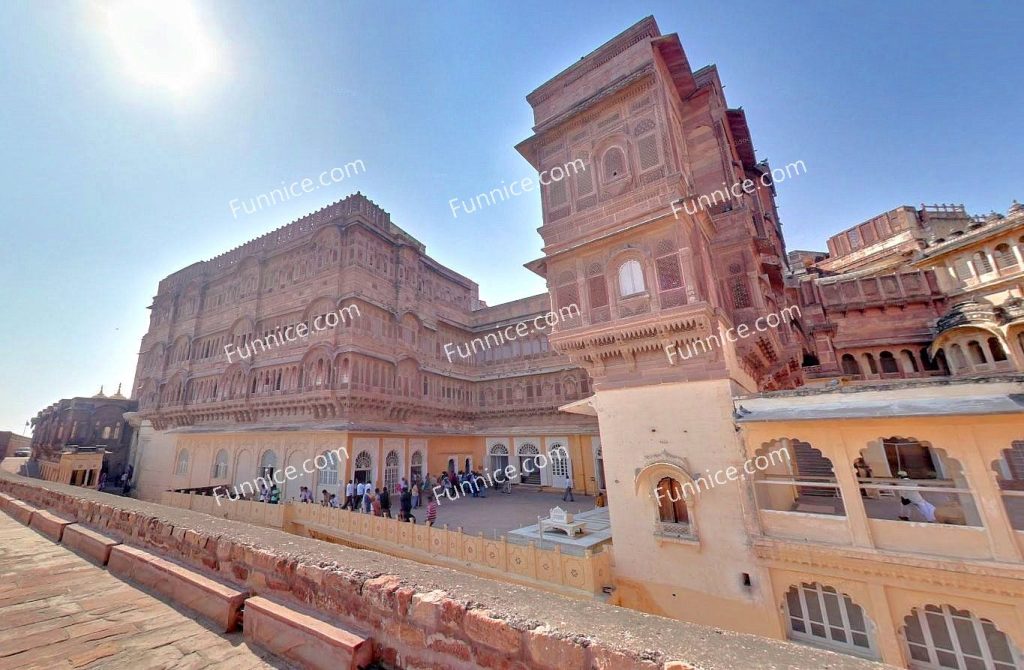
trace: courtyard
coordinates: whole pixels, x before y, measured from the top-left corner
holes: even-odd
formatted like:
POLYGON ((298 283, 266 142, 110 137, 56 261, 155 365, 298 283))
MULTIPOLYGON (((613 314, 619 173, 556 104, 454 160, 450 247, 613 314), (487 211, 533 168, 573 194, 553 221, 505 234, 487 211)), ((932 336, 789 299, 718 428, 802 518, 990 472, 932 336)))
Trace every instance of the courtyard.
MULTIPOLYGON (((574 552, 604 544, 611 541, 607 507, 596 509, 594 496, 574 494, 574 502, 563 502, 561 493, 514 487, 510 495, 497 490, 488 490, 486 497, 462 496, 452 499, 440 495, 436 525, 454 530, 460 528, 467 534, 482 534, 489 538, 506 537, 509 542, 522 543, 533 541, 541 548, 551 548, 557 544, 564 550, 574 552), (538 518, 545 519, 556 506, 576 516, 576 520, 586 523, 585 533, 572 539, 558 531, 546 530, 541 542, 537 528, 538 518)), ((421 523, 425 516, 426 510, 425 506, 413 513, 421 523)))

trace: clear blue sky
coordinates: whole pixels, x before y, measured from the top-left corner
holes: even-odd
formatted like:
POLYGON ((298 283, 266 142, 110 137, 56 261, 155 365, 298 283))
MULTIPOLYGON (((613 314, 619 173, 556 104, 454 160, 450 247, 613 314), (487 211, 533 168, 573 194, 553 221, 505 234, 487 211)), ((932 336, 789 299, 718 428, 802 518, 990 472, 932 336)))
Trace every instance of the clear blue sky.
MULTIPOLYGON (((22 430, 25 420, 57 399, 131 384, 139 342, 148 324, 147 308, 161 278, 359 190, 390 212, 394 221, 425 243, 431 256, 480 283, 482 297, 492 304, 543 291, 542 281, 521 267, 539 254, 540 197, 535 193, 453 220, 447 203, 532 174, 513 146, 531 133, 527 93, 648 13, 656 16, 663 33, 679 32, 693 67, 717 63, 731 104, 746 109, 758 154, 777 164, 803 159, 809 172, 780 186, 779 203, 789 248, 823 248, 827 234, 901 204, 964 202, 972 212, 1005 211, 1013 197, 1024 198, 1021 176, 1024 62, 1020 55, 1022 3, 872 2, 829 3, 611 2, 200 2, 198 8, 216 55, 214 73, 192 89, 171 91, 129 70, 92 2, 6 0, 0 6, 0 168, 5 186, 0 208, 3 229, 0 429, 22 430), (357 159, 364 161, 366 173, 254 214, 233 218, 228 204, 357 159)), ((174 31, 142 35, 142 45, 190 49, 173 43, 174 31)))

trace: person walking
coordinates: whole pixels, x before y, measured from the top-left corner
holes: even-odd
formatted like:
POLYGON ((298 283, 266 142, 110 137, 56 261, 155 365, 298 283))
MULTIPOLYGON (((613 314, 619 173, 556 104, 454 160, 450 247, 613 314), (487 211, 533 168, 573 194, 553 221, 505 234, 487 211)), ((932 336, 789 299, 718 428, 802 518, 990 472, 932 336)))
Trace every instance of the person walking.
POLYGON ((388 518, 392 518, 391 511, 391 501, 390 494, 386 487, 380 492, 380 505, 384 516, 388 518))
POLYGON ((371 499, 373 490, 370 484, 366 484, 364 488, 364 492, 362 500, 362 509, 363 513, 369 514, 371 510, 371 499))
POLYGON ((572 480, 567 480, 565 489, 562 500, 567 501, 574 502, 572 487, 572 480))
POLYGON ((344 507, 350 510, 354 509, 354 499, 355 491, 354 480, 350 479, 345 488, 345 503, 344 507))
POLYGON ((419 508, 421 505, 421 491, 420 484, 418 481, 413 483, 412 490, 412 504, 414 508, 419 508))
POLYGON ((375 516, 380 517, 383 515, 382 504, 380 499, 381 495, 378 489, 375 494, 372 498, 371 503, 372 514, 375 516))
POLYGON ((411 513, 412 507, 412 495, 408 488, 401 493, 400 500, 400 507, 401 511, 399 519, 403 521, 415 523, 415 520, 411 513))
POLYGON ((428 502, 425 522, 427 526, 433 526, 436 522, 438 511, 438 504, 432 494, 428 494, 428 502))
POLYGON ((353 511, 358 511, 361 509, 365 492, 366 484, 363 482, 358 482, 355 487, 355 495, 353 507, 353 511))
POLYGON ((270 504, 279 504, 280 500, 280 490, 275 482, 271 487, 269 491, 269 500, 270 504))

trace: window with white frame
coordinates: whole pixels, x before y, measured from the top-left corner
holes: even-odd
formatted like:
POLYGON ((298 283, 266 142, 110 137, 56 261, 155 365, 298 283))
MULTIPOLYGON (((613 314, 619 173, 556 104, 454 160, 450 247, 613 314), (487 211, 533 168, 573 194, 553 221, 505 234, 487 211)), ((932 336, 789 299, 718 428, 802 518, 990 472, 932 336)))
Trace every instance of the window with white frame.
POLYGON ((934 670, 949 668, 960 670, 1018 670, 1024 666, 1024 657, 1004 633, 989 620, 980 618, 969 611, 956 609, 948 605, 926 605, 923 609, 915 607, 905 619, 904 636, 910 658, 909 667, 915 670, 934 670))
POLYGON ((848 595, 839 593, 835 588, 816 583, 804 583, 791 587, 786 594, 786 611, 789 637, 795 640, 807 642, 870 658, 878 658, 868 621, 861 607, 852 601, 848 595))
POLYGON ((317 461, 320 465, 319 470, 319 486, 323 487, 330 486, 336 486, 338 483, 338 467, 339 461, 338 454, 334 451, 325 451, 317 461))
POLYGON ((393 493, 397 487, 399 476, 399 456, 396 450, 392 450, 387 453, 385 460, 384 481, 384 488, 393 493))
POLYGON ((228 453, 222 449, 217 452, 215 457, 211 475, 212 479, 224 479, 227 477, 228 467, 228 453))
POLYGON ((178 454, 175 471, 176 475, 184 475, 188 473, 190 457, 189 452, 185 449, 181 449, 178 454))
POLYGON ((626 297, 639 294, 645 292, 645 286, 641 264, 636 260, 628 260, 619 267, 618 275, 619 291, 621 297, 626 297))

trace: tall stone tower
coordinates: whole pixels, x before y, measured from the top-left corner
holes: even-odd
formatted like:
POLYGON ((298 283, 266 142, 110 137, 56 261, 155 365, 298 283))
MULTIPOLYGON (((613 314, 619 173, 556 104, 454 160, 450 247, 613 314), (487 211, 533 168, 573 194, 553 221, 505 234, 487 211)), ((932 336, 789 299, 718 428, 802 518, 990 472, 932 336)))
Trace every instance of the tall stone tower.
POLYGON ((542 189, 544 257, 527 265, 546 279, 555 309, 577 303, 581 316, 558 324, 550 339, 553 346, 587 369, 595 383, 596 395, 565 409, 598 416, 613 534, 617 581, 616 602, 686 620, 700 609, 702 620, 778 637, 777 618, 752 616, 751 607, 773 607, 747 545, 747 529, 753 517, 746 483, 739 480, 692 492, 722 469, 741 467, 745 459, 732 416, 734 394, 799 385, 798 332, 784 311, 783 265, 786 256, 774 201, 770 166, 756 160, 743 110, 728 108, 715 66, 692 71, 677 35, 662 36, 653 17, 645 18, 559 74, 526 97, 534 111, 534 135, 516 147, 549 183, 542 189), (559 169, 581 161, 587 169, 559 169))

